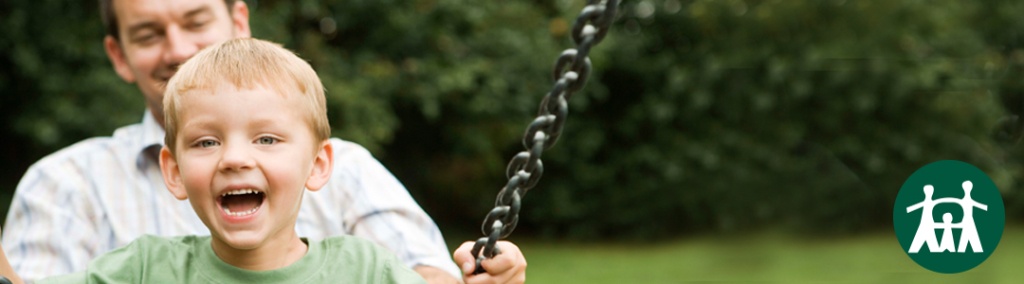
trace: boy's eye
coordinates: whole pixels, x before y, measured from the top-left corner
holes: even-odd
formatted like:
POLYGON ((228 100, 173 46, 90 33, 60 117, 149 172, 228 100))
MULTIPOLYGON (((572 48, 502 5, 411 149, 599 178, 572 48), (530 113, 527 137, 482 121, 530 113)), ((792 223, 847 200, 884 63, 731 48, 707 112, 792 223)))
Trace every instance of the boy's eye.
POLYGON ((206 148, 213 147, 218 145, 220 144, 216 141, 212 140, 203 140, 198 142, 195 144, 199 147, 206 148))
POLYGON ((270 145, 276 143, 278 140, 276 138, 265 136, 258 138, 256 142, 259 144, 270 145))

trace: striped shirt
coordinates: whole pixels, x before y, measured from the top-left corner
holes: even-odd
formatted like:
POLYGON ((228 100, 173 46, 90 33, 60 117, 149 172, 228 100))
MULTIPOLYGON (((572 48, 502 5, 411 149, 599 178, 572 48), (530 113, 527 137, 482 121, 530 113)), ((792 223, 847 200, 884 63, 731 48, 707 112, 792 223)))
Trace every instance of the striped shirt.
MULTIPOLYGON (((145 234, 162 236, 209 235, 209 231, 196 215, 188 201, 176 200, 166 188, 159 167, 157 156, 163 140, 164 132, 147 110, 142 122, 117 129, 111 137, 101 137, 85 140, 47 156, 30 167, 18 185, 3 230, 2 245, 16 272, 24 279, 32 280, 84 270, 89 261, 102 254, 125 245, 145 234)), ((332 138, 335 159, 332 177, 322 190, 305 192, 296 225, 298 235, 314 241, 345 234, 367 238, 394 252, 402 262, 409 266, 425 265, 443 269, 459 279, 462 275, 449 256, 447 247, 437 226, 412 198, 402 184, 364 148, 354 143, 332 138)))

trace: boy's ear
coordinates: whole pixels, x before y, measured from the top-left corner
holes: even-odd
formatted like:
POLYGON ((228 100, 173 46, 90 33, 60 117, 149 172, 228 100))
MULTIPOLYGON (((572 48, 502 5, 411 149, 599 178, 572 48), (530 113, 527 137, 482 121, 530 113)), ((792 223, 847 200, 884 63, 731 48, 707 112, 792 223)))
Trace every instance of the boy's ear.
POLYGON ((123 80, 129 83, 134 83, 136 79, 133 72, 131 70, 123 49, 119 42, 108 34, 104 39, 104 49, 116 72, 123 80))
POLYGON ((247 6, 244 1, 236 1, 231 8, 231 18, 235 33, 235 38, 247 38, 251 37, 251 31, 249 21, 249 11, 247 6))
POLYGON ((179 165, 167 146, 161 148, 160 157, 160 164, 161 170, 166 186, 173 196, 180 200, 184 200, 187 199, 187 193, 182 183, 179 165))
POLYGON ((330 177, 333 169, 333 149, 331 141, 327 140, 321 143, 320 148, 314 160, 310 175, 305 185, 308 190, 312 191, 316 191, 323 187, 326 184, 330 177))

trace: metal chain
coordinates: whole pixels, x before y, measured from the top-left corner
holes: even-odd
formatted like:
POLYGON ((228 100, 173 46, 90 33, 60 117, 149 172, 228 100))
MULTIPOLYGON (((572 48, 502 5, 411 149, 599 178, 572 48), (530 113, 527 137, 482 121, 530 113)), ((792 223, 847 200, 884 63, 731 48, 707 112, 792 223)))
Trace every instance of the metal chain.
POLYGON ((588 57, 591 47, 599 43, 606 35, 617 11, 619 0, 589 0, 574 23, 571 36, 577 47, 565 50, 557 59, 552 72, 553 78, 557 81, 540 103, 538 115, 527 128, 523 140, 525 149, 514 156, 507 168, 506 173, 509 180, 497 195, 495 206, 485 217, 482 227, 484 236, 477 240, 471 252, 476 258, 476 273, 484 272, 480 264, 485 259, 489 259, 501 252, 495 247, 497 240, 507 238, 516 227, 521 206, 521 199, 528 190, 536 186, 543 172, 543 165, 540 158, 544 150, 553 146, 559 137, 568 114, 568 100, 572 94, 583 87, 591 70, 591 63, 588 57))

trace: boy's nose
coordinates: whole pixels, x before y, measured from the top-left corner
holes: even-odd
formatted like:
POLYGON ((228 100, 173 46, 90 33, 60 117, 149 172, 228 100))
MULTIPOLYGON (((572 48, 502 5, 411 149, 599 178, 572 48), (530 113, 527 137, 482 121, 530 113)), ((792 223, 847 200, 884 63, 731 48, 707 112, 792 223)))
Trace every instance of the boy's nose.
POLYGON ((249 148, 242 145, 235 145, 224 144, 223 149, 223 154, 220 162, 219 169, 222 171, 239 171, 253 168, 256 163, 249 152, 249 148))

